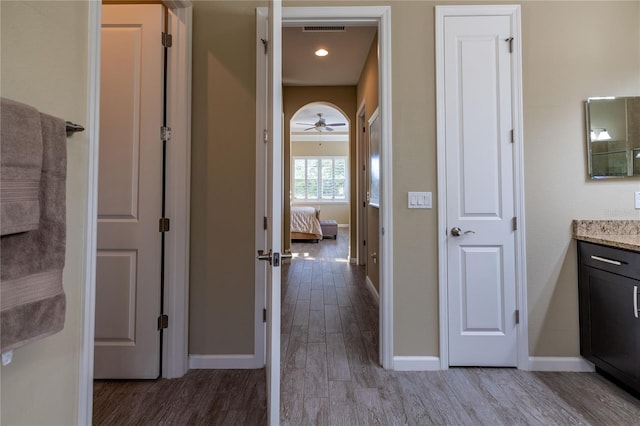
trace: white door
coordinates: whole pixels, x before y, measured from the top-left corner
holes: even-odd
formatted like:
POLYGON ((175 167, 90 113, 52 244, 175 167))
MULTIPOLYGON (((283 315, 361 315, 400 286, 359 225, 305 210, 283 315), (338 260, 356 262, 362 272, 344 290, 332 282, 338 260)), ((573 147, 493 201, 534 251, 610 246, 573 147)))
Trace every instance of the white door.
POLYGON ((450 366, 516 366, 517 359, 515 247, 514 216, 514 164, 512 134, 512 74, 510 47, 512 32, 510 16, 447 16, 444 20, 444 85, 446 152, 446 191, 447 255, 449 362, 450 366))
POLYGON ((267 114, 266 173, 266 204, 268 223, 266 234, 267 252, 271 251, 271 259, 266 271, 267 330, 266 366, 267 388, 268 424, 272 426, 279 425, 280 409, 280 339, 281 305, 280 301, 281 289, 282 220, 282 162, 283 153, 282 128, 282 14, 281 0, 271 0, 269 4, 268 14, 267 55, 268 68, 267 97, 267 114))
POLYGON ((158 329, 158 317, 160 313, 161 236, 158 225, 161 211, 162 144, 160 138, 160 128, 162 124, 162 85, 163 51, 161 40, 163 25, 163 5, 112 5, 103 7, 101 82, 97 265, 96 270, 96 314, 94 378, 158 378, 160 369, 160 333, 158 329))

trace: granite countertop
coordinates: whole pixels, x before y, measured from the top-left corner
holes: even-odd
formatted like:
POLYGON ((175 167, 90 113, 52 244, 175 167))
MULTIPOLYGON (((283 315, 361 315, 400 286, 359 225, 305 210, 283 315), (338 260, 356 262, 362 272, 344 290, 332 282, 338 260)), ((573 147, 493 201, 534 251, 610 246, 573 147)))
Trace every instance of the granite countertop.
POLYGON ((575 239, 640 252, 640 220, 573 220, 573 236, 575 239))

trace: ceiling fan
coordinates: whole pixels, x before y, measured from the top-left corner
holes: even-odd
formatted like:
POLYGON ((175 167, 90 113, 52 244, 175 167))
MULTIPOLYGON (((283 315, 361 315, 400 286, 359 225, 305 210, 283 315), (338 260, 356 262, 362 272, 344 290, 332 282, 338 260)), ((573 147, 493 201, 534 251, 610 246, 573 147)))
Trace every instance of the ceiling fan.
POLYGON ((322 113, 317 113, 319 118, 317 122, 312 124, 313 123, 298 123, 296 124, 304 125, 313 126, 308 128, 304 129, 304 131, 312 130, 314 129, 319 132, 326 131, 330 132, 335 130, 331 127, 343 126, 347 123, 333 123, 327 124, 325 118, 322 117, 322 113))

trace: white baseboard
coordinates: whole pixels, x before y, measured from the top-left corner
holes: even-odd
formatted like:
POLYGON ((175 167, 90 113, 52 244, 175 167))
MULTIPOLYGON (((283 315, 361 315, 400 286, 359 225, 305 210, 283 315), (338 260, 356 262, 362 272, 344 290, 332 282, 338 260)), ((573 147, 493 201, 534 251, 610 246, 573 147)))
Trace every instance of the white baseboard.
POLYGON ((547 371, 570 372, 591 372, 595 371, 593 364, 581 357, 529 357, 529 371, 547 371))
POLYGON ((358 259, 356 258, 350 258, 349 262, 353 265, 357 265, 358 263, 358 259))
POLYGON ((396 371, 434 371, 441 370, 440 359, 439 357, 427 356, 394 356, 393 361, 393 369, 396 371))
POLYGON ((238 354, 234 355, 189 355, 189 369, 252 369, 261 368, 264 366, 256 366, 256 357, 252 354, 238 354))
POLYGON ((372 282, 368 276, 366 278, 366 282, 367 288, 371 293, 374 297, 378 304, 379 306, 380 301, 380 297, 378 292, 372 282))
POLYGON ((347 222, 347 224, 338 224, 338 227, 341 228, 348 228, 350 226, 347 222))

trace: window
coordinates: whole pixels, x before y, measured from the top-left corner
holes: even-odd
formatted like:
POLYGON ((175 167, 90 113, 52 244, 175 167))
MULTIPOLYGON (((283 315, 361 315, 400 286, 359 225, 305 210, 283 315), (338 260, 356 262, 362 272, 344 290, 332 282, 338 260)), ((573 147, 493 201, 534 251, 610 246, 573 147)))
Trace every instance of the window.
POLYGON ((304 201, 343 202, 347 201, 347 157, 294 157, 293 189, 294 193, 294 200, 304 201))

